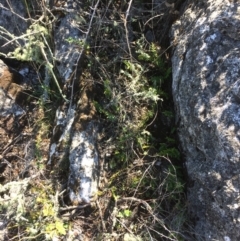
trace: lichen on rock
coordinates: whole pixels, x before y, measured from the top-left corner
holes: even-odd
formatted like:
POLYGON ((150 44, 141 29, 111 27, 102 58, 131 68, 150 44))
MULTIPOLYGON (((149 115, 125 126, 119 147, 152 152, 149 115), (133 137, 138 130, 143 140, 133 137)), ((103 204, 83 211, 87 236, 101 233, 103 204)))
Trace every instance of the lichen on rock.
POLYGON ((81 203, 83 202, 88 203, 96 196, 98 185, 99 172, 98 167, 98 152, 96 146, 97 130, 97 126, 94 122, 90 122, 85 130, 80 132, 75 132, 72 139, 70 150, 70 154, 69 158, 70 162, 69 190, 70 200, 74 203, 81 203))
POLYGON ((172 39, 177 43, 172 56, 173 74, 173 83, 172 87, 177 119, 179 126, 179 136, 182 148, 186 158, 186 167, 188 174, 188 190, 189 212, 195 222, 196 240, 225 240, 228 236, 231 241, 240 239, 239 187, 240 149, 240 122, 239 95, 240 63, 239 59, 240 51, 240 36, 238 30, 240 26, 240 4, 225 0, 219 1, 207 0, 209 1, 199 1, 187 6, 183 16, 172 26, 172 39))

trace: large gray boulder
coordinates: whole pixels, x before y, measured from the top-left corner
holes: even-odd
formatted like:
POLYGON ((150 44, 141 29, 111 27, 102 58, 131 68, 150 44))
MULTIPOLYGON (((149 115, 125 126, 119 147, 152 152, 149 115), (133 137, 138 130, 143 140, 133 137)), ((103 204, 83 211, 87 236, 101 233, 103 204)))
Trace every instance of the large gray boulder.
POLYGON ((235 1, 223 0, 200 0, 187 3, 186 8, 181 18, 172 26, 172 43, 175 45, 172 58, 173 80, 172 88, 176 112, 180 142, 185 155, 186 167, 188 174, 188 209, 195 226, 196 240, 240 241, 240 136, 240 36, 239 32, 240 26, 240 4, 235 1))

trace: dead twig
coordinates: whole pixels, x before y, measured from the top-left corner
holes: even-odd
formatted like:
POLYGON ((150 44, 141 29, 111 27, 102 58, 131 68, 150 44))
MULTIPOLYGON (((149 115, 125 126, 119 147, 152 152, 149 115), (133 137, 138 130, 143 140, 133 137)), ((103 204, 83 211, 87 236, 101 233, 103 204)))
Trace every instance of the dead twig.
POLYGON ((21 133, 16 137, 9 143, 3 148, 3 152, 1 154, 1 158, 4 157, 11 148, 11 147, 13 144, 17 144, 16 143, 22 135, 22 133, 21 133))
POLYGON ((151 214, 153 214, 153 211, 150 205, 145 201, 144 200, 133 197, 121 197, 123 198, 119 198, 117 201, 117 203, 121 201, 126 201, 137 202, 143 204, 148 212, 151 214))
POLYGON ((107 229, 106 228, 106 227, 103 216, 101 207, 100 206, 98 199, 96 202, 99 212, 102 224, 103 230, 105 233, 107 229))
POLYGON ((61 211, 68 211, 80 209, 84 209, 86 207, 90 206, 90 204, 84 204, 82 205, 75 206, 61 207, 58 209, 61 211))
POLYGON ((124 25, 126 34, 126 38, 129 54, 132 61, 131 47, 130 46, 128 35, 129 34, 128 30, 128 26, 127 26, 129 14, 132 3, 133 0, 130 0, 129 5, 128 3, 128 8, 126 12, 126 15, 124 21, 124 25))

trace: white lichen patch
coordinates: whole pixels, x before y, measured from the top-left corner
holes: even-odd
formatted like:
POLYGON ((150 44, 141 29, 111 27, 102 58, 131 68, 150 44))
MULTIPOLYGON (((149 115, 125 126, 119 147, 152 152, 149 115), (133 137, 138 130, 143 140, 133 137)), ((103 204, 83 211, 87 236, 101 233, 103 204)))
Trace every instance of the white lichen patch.
POLYGON ((55 153, 56 155, 56 150, 57 144, 56 143, 52 143, 50 147, 49 159, 47 165, 51 165, 52 161, 52 158, 55 153))
POLYGON ((224 239, 224 241, 231 241, 231 239, 227 236, 225 236, 224 239))
POLYGON ((72 127, 74 121, 75 111, 75 107, 73 106, 74 107, 65 112, 63 111, 59 108, 56 112, 56 117, 55 119, 56 125, 53 130, 53 135, 55 135, 58 129, 62 127, 63 131, 58 141, 58 143, 52 143, 50 147, 49 159, 47 164, 50 165, 51 165, 53 157, 58 157, 60 163, 64 154, 64 149, 68 144, 70 139, 70 135, 72 127))
POLYGON ((206 65, 212 64, 213 62, 212 58, 210 56, 206 56, 206 65))
POLYGON ((59 141, 60 142, 64 140, 64 141, 68 141, 71 129, 74 121, 75 113, 75 107, 72 107, 74 108, 68 110, 67 119, 66 123, 67 121, 67 123, 63 133, 59 141))
POLYGON ((69 191, 69 196, 72 202, 76 204, 84 202, 88 203, 92 200, 94 196, 96 196, 98 184, 98 154, 96 146, 96 135, 97 135, 96 131, 97 127, 93 123, 89 123, 85 131, 75 132, 71 143, 69 159, 70 161, 69 191))

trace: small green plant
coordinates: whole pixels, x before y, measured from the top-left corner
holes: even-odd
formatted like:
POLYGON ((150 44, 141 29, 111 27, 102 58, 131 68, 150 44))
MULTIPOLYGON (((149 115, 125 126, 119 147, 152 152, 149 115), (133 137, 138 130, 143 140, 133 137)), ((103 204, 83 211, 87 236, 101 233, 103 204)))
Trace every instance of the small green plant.
POLYGON ((107 99, 111 99, 112 95, 112 91, 111 84, 110 80, 106 79, 104 82, 104 94, 107 99))
MULTIPOLYGON (((51 23, 49 22, 43 24, 40 20, 45 19, 50 19, 47 17, 43 18, 44 15, 40 17, 40 18, 39 21, 35 21, 27 30, 26 33, 21 36, 17 37, 14 36, 12 41, 8 43, 13 42, 18 39, 22 39, 25 43, 23 45, 19 45, 14 51, 8 54, 8 57, 16 59, 22 61, 30 61, 34 62, 39 66, 45 65, 45 78, 43 82, 43 87, 45 90, 49 89, 50 84, 50 80, 53 80, 62 98, 67 102, 66 96, 64 95, 60 86, 57 78, 54 72, 55 57, 54 57, 51 46, 51 32, 50 28, 45 27, 51 23)), ((44 91, 43 98, 45 101, 49 99, 48 95, 48 91, 44 91)))
POLYGON ((44 26, 38 23, 34 23, 27 29, 26 34, 22 36, 22 39, 24 39, 26 45, 17 47, 13 52, 9 54, 9 57, 13 57, 17 59, 17 60, 26 61, 32 61, 37 63, 38 64, 42 64, 44 60, 42 53, 41 48, 45 48, 45 40, 48 41, 50 37, 50 34, 48 29, 44 26))
POLYGON ((55 196, 53 191, 51 185, 44 186, 44 189, 42 185, 39 187, 31 187, 29 192, 36 197, 35 202, 31 204, 29 208, 26 211, 26 217, 30 222, 26 229, 26 232, 29 232, 30 235, 41 233, 45 235, 46 240, 52 240, 53 237, 58 237, 66 234, 66 230, 68 229, 68 225, 63 222, 58 216, 58 203, 55 196))
POLYGON ((117 217, 120 218, 124 218, 122 219, 127 218, 131 217, 132 213, 132 211, 128 209, 124 209, 124 210, 119 211, 117 217))
POLYGON ((170 159, 173 158, 177 160, 179 160, 180 156, 180 154, 177 148, 175 147, 169 147, 168 144, 164 143, 161 143, 160 145, 160 149, 159 154, 160 156, 164 156, 170 158, 170 159))
POLYGON ((99 113, 104 115, 107 119, 107 120, 111 121, 115 121, 116 119, 116 115, 113 110, 115 109, 113 108, 117 109, 117 107, 112 105, 110 110, 107 110, 102 107, 99 103, 95 101, 94 104, 96 109, 99 113))
POLYGON ((136 102, 137 103, 141 101, 147 101, 151 100, 156 103, 160 99, 157 93, 157 90, 152 87, 148 87, 147 79, 144 75, 145 70, 144 69, 140 64, 136 63, 132 63, 129 61, 124 61, 124 63, 126 68, 124 71, 123 69, 119 72, 130 80, 125 82, 126 88, 130 95, 134 97, 136 102))
POLYGON ((67 38, 66 40, 68 43, 76 45, 85 50, 88 51, 90 50, 90 46, 88 43, 87 44, 85 39, 75 39, 71 37, 67 38))
MULTIPOLYGON (((166 173, 167 175, 166 181, 165 184, 166 191, 169 193, 175 193, 180 194, 184 192, 184 181, 183 183, 181 168, 175 165, 176 166, 169 166, 169 167, 166 173)), ((174 198, 174 195, 171 197, 174 198)))

